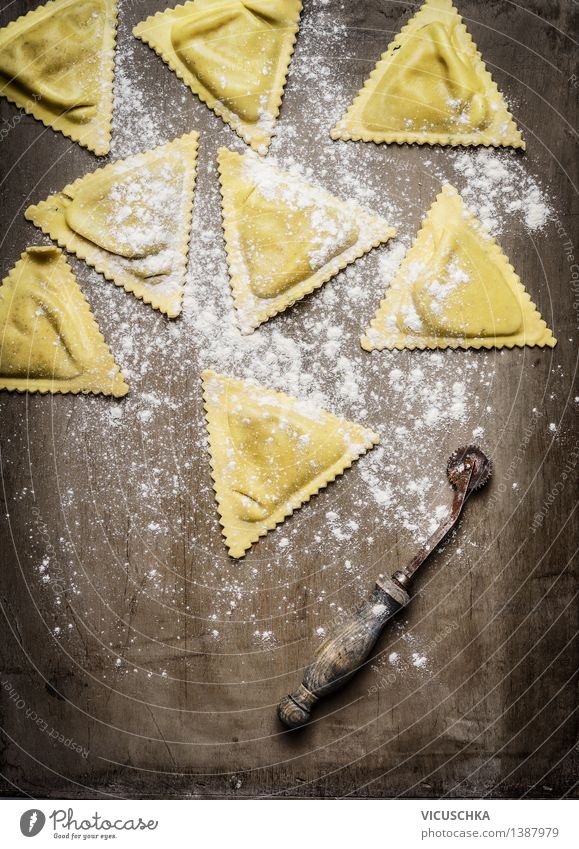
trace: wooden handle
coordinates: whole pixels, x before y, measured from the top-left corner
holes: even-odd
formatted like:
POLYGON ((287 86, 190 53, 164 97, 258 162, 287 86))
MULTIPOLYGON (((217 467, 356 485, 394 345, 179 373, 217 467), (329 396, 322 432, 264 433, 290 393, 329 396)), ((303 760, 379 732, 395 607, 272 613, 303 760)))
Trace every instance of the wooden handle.
POLYGON ((410 601, 407 592, 388 578, 377 584, 370 598, 349 618, 342 624, 338 632, 326 639, 316 653, 315 659, 306 670, 302 683, 295 692, 282 699, 278 707, 278 714, 283 724, 292 729, 301 727, 309 721, 312 708, 320 698, 338 689, 350 679, 366 660, 375 644, 386 622, 410 601))

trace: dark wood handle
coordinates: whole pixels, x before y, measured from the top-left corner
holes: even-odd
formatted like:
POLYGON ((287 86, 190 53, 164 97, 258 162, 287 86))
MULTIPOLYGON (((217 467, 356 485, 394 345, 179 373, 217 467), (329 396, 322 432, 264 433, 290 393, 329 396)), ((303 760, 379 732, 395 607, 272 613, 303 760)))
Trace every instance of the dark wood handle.
POLYGON ((365 662, 376 642, 386 622, 410 601, 406 591, 390 580, 386 579, 377 584, 370 598, 350 617, 342 624, 338 632, 326 639, 316 653, 315 659, 306 670, 302 683, 297 690, 281 700, 278 709, 280 720, 290 729, 298 728, 309 722, 311 710, 317 701, 324 696, 335 691, 348 681, 365 662))

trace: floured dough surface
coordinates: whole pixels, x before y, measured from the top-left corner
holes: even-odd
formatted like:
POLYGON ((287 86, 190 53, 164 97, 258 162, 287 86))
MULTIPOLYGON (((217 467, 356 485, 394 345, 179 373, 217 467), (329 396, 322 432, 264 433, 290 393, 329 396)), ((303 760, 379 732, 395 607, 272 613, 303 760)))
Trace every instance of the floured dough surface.
POLYGON ((149 151, 111 164, 84 177, 37 205, 27 208, 26 217, 67 250, 76 254, 117 284, 171 317, 180 314, 189 243, 197 153, 198 134, 194 132, 149 151))
POLYGON ((250 332, 269 318, 281 312, 328 281, 344 267, 396 233, 387 222, 350 200, 343 200, 295 175, 260 159, 251 152, 244 155, 222 148, 219 152, 219 165, 223 203, 223 221, 231 283, 241 332, 250 332))
POLYGON ((535 307, 505 255, 479 222, 466 208, 460 195, 454 187, 446 184, 431 208, 415 241, 405 258, 376 315, 362 340, 362 346, 368 350, 386 348, 480 348, 525 346, 554 346, 556 341, 535 307))

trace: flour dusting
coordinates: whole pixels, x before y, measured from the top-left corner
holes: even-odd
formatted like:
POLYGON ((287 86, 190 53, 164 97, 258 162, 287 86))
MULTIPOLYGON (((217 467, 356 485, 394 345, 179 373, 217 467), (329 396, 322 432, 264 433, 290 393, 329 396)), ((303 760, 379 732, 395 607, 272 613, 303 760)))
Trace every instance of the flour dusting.
MULTIPOLYGON (((96 551, 110 532, 113 551, 124 550, 119 540, 131 533, 126 555, 116 562, 118 585, 98 588, 104 597, 126 586, 175 610, 175 628, 190 616, 192 639, 223 648, 228 627, 248 628, 257 651, 275 651, 277 633, 288 623, 299 623, 301 603, 316 619, 313 636, 323 638, 346 614, 343 598, 352 604, 367 596, 377 572, 397 569, 401 552, 413 552, 447 515, 452 495, 445 476, 445 459, 456 446, 485 435, 498 414, 493 397, 503 354, 483 351, 364 352, 359 343, 423 217, 444 182, 452 182, 496 239, 514 230, 522 239, 540 238, 552 212, 549 198, 528 162, 507 151, 406 149, 330 141, 329 131, 350 100, 355 80, 347 77, 342 58, 347 35, 324 0, 313 0, 307 7, 269 157, 339 197, 365 206, 399 229, 397 238, 355 262, 307 298, 249 335, 241 335, 235 320, 223 241, 216 154, 221 144, 243 152, 243 143, 166 70, 171 93, 162 109, 147 98, 147 65, 157 59, 121 29, 117 59, 114 158, 123 157, 207 124, 200 140, 199 167, 183 316, 171 323, 90 271, 83 287, 131 389, 121 405, 86 397, 75 406, 66 434, 68 449, 84 462, 85 443, 92 445, 91 493, 75 492, 63 466, 59 496, 69 532, 37 566, 39 581, 48 583, 65 563, 73 576, 65 587, 72 597, 83 578, 74 543, 83 519, 78 504, 90 497, 100 517, 103 501, 113 493, 122 522, 114 511, 84 535, 96 551), (377 431, 382 442, 338 480, 252 549, 245 560, 232 565, 223 545, 210 475, 199 376, 204 367, 239 378, 250 378, 377 431), (261 593, 272 597, 266 620, 256 621, 256 601, 261 593), (325 590, 312 592, 311 564, 319 571, 325 590), (126 502, 139 504, 127 531, 126 502), (421 198, 409 190, 419 179, 424 191, 421 198), (175 567, 181 560, 188 565, 183 575, 175 567), (194 606, 201 594, 205 601, 201 611, 194 606), (342 607, 335 596, 343 586, 342 607)), ((410 645, 389 653, 389 667, 407 664, 428 675, 428 656, 410 645)), ((319 220, 319 253, 311 256, 313 267, 324 261, 328 222, 319 220)), ((162 652, 151 671, 166 677, 162 652)), ((126 669, 111 653, 111 675, 126 669)), ((157 634, 174 651, 179 643, 169 635, 157 634)), ((59 639, 66 639, 68 621, 60 623, 59 639)), ((123 644, 123 626, 119 624, 119 645, 123 644)))

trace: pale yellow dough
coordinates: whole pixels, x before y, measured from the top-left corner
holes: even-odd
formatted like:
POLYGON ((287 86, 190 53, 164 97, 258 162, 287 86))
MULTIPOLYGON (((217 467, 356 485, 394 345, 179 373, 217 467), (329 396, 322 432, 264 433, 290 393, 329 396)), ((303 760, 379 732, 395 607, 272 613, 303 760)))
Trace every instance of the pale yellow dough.
POLYGON ((127 395, 128 389, 74 276, 61 251, 54 247, 31 247, 26 250, 0 287, 0 390, 49 393, 99 393, 120 397, 127 395))
POLYGON ((418 12, 393 40, 348 110, 331 132, 332 138, 392 143, 505 146, 525 149, 525 143, 459 14, 450 0, 427 0, 418 12))
POLYGON ((294 47, 302 5, 300 0, 191 0, 183 4, 150 17, 133 28, 134 35, 153 48, 191 90, 258 152, 265 153, 273 135, 275 121, 279 113, 287 73, 294 47))
POLYGON ((250 381, 231 378, 209 370, 202 373, 212 472, 220 519, 226 544, 232 557, 241 558, 253 544, 339 475, 357 459, 380 440, 372 431, 294 398, 262 387, 250 381))
POLYGON ((526 346, 553 347, 557 342, 537 310, 505 255, 483 226, 466 208, 460 195, 454 187, 445 185, 432 206, 413 244, 403 261, 361 343, 366 350, 416 348, 480 348, 526 346))
POLYGON ((113 163, 77 180, 57 194, 26 210, 25 216, 61 246, 83 259, 110 280, 170 317, 180 314, 190 237, 198 139, 198 133, 192 132, 158 148, 113 163))
POLYGON ((106 155, 110 148, 117 9, 116 0, 54 0, 21 17, 0 31, 0 94, 45 124, 100 155, 106 155))
POLYGON ((284 310, 329 280, 348 264, 354 261, 372 248, 392 237, 397 232, 382 219, 349 200, 344 201, 294 175, 264 161, 251 152, 242 155, 221 147, 218 157, 223 203, 223 222, 231 284, 240 328, 245 333, 250 333, 259 325, 284 310))

